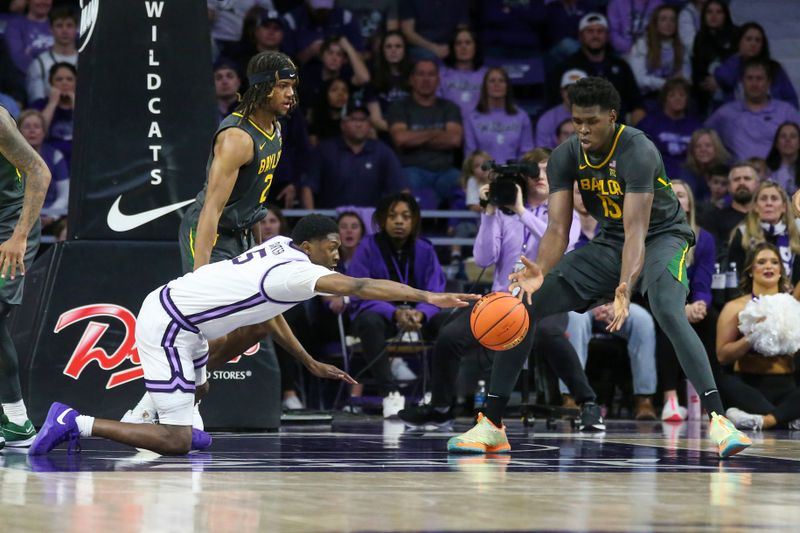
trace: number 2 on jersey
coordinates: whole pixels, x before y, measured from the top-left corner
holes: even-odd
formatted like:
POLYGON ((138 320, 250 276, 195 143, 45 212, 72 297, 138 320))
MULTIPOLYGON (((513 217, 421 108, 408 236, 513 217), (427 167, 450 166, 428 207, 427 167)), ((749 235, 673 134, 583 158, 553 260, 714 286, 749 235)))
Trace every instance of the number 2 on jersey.
POLYGON ((604 212, 604 217, 612 219, 620 219, 622 215, 622 210, 618 204, 607 195, 598 195, 599 199, 601 200, 604 212))
POLYGON ((268 192, 270 188, 273 178, 273 174, 267 174, 264 179, 265 185, 260 198, 260 203, 262 204, 266 202, 268 192))

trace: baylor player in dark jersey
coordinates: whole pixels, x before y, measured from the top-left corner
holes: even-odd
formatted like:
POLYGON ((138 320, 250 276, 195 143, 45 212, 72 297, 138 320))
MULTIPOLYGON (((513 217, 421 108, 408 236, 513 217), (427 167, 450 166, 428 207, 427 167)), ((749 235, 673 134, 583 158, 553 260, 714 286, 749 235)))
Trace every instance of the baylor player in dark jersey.
MULTIPOLYGON (((584 310, 597 304, 613 300, 615 317, 608 327, 611 332, 619 330, 628 315, 631 293, 636 288, 647 295, 654 317, 672 343, 685 373, 700 394, 711 418, 710 435, 718 444, 721 458, 733 455, 750 445, 750 440, 720 414, 724 412, 704 347, 686 318, 684 309, 688 288, 684 258, 695 239, 671 187, 659 153, 653 144, 641 131, 616 123, 621 98, 615 88, 604 78, 588 77, 570 86, 568 92, 576 134, 554 150, 549 160, 547 173, 550 181, 549 224, 540 244, 536 264, 522 257, 526 270, 511 275, 509 290, 520 290, 519 296, 527 303, 532 330, 543 317, 571 310, 584 310), (573 187, 576 182, 587 210, 599 221, 600 233, 585 246, 564 256, 572 219, 573 187)), ((519 346, 495 358, 485 415, 473 429, 452 439, 447 447, 451 450, 508 449, 505 433, 501 425, 502 414, 524 362, 530 353, 533 334, 529 334, 519 346)))
POLYGON ((0 419, 0 446, 27 446, 34 440, 36 433, 28 417, 21 394, 18 372, 18 357, 8 329, 8 317, 13 306, 21 303, 25 269, 31 265, 38 249, 40 233, 39 215, 51 177, 50 171, 42 159, 17 130, 16 123, 5 108, 0 107, 0 400, 4 411, 0 419))

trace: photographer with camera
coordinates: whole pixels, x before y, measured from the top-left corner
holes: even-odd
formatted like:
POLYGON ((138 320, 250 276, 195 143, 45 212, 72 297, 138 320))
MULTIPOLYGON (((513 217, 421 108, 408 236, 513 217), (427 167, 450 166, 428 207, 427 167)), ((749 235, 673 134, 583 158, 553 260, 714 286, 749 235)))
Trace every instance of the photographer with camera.
MULTIPOLYGON (((551 151, 539 148, 526 153, 521 162, 498 165, 493 162, 484 163, 492 170, 492 183, 481 188, 481 221, 473 252, 476 263, 481 267, 496 266, 492 291, 508 291, 508 277, 517 267, 520 256, 536 257, 541 238, 547 226, 549 187, 546 174, 546 163, 551 151)), ((452 407, 454 400, 460 360, 464 353, 480 350, 481 346, 471 333, 469 323, 471 307, 457 311, 447 319, 434 345, 431 404, 402 410, 398 415, 408 426, 449 425, 455 417, 452 407)), ((577 355, 565 336, 568 320, 566 312, 541 320, 534 332, 534 349, 543 354, 557 376, 564 381, 578 402, 582 404, 579 429, 593 431, 605 429, 595 395, 586 378, 577 355)), ((568 250, 572 250, 580 231, 580 224, 574 219, 570 233, 568 250)))

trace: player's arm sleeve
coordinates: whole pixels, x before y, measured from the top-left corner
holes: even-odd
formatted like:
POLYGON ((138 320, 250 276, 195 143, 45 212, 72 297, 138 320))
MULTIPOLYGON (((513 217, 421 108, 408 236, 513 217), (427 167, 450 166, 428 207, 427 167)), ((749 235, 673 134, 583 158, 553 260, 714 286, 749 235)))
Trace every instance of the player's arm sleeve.
POLYGON ((666 176, 659 175, 659 170, 662 166, 661 161, 661 156, 654 144, 642 134, 633 138, 628 141, 632 146, 625 150, 624 156, 618 159, 618 165, 620 169, 624 169, 625 193, 653 193, 658 179, 666 180, 666 176))
POLYGON ((572 148, 572 143, 568 142, 560 145, 553 150, 547 164, 547 175, 551 194, 563 190, 572 190, 573 184, 577 178, 577 166, 578 164, 577 155, 572 148))
POLYGON ((322 266, 303 261, 292 261, 273 267, 266 274, 262 282, 262 288, 267 298, 271 300, 283 303, 290 302, 302 302, 320 294, 314 290, 318 279, 326 275, 335 274, 336 272, 322 266))

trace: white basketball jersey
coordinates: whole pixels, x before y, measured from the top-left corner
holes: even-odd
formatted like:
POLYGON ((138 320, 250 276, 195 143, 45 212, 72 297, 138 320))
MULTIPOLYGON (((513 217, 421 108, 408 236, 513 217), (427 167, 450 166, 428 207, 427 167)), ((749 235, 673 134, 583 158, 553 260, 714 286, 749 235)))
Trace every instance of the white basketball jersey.
POLYGON ((325 267, 311 263, 307 255, 292 245, 290 237, 276 236, 233 259, 209 264, 168 283, 167 290, 161 296, 161 303, 179 324, 188 329, 198 330, 208 339, 218 338, 242 326, 263 322, 318 294, 314 289, 319 278, 336 272, 325 267))

